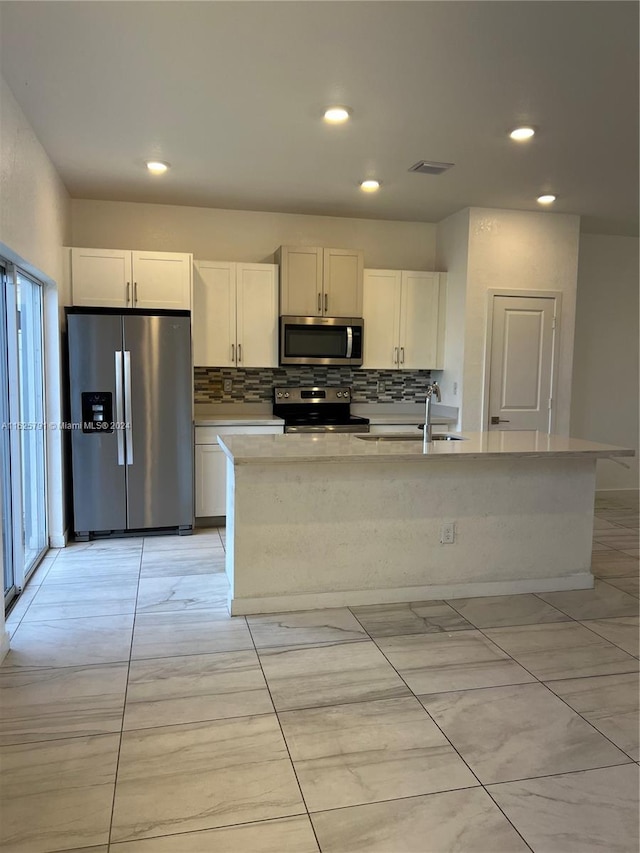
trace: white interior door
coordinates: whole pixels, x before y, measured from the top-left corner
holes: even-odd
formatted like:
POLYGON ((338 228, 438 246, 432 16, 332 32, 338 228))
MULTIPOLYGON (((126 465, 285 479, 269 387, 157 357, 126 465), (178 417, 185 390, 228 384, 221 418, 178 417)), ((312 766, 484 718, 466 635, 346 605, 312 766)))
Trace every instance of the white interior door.
POLYGON ((535 430, 549 432, 551 420, 556 299, 551 297, 493 296, 489 391, 489 430, 535 430))

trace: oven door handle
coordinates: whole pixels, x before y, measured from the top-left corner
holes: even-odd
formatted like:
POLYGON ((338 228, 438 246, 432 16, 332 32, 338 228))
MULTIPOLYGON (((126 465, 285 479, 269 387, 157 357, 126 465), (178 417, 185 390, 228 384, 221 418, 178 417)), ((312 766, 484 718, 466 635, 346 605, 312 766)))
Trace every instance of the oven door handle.
POLYGON ((352 326, 346 326, 347 334, 347 339, 346 358, 352 358, 353 342, 353 331, 352 326))

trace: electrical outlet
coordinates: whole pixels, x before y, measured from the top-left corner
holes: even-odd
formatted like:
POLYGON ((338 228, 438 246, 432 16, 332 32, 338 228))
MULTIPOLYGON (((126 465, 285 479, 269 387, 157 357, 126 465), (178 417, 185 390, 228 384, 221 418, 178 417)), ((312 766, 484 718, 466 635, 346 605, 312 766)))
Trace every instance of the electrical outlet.
POLYGON ((233 386, 233 382, 232 379, 225 379, 223 382, 223 387, 224 393, 228 393, 228 394, 232 393, 233 386))
POLYGON ((377 393, 384 393, 386 389, 385 381, 383 380, 377 380, 377 393))
POLYGON ((440 535, 440 544, 453 544, 455 540, 455 522, 443 522, 441 526, 440 535))
POLYGON ((458 391, 458 384, 459 383, 455 382, 453 384, 453 395, 457 395, 458 391))

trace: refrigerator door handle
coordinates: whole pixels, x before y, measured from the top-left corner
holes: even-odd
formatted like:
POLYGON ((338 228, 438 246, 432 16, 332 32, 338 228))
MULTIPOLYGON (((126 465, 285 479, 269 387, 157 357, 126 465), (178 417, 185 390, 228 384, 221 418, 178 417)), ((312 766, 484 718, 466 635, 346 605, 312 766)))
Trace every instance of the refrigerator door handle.
POLYGON ((116 418, 117 456, 119 466, 124 466, 125 462, 123 423, 124 419, 123 402, 123 355, 122 351, 115 351, 115 398, 116 418))
POLYGON ((133 465, 133 449, 132 426, 131 387, 131 355, 130 351, 124 351, 124 404, 126 449, 127 457, 127 466, 133 465))

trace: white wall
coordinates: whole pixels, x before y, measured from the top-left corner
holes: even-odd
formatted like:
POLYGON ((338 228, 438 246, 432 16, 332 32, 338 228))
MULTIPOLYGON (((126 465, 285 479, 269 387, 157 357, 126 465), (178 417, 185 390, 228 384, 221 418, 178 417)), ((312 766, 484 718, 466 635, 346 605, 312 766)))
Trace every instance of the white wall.
POLYGON ((378 268, 434 270, 436 225, 428 223, 402 222, 216 209, 208 208, 107 201, 73 200, 71 204, 72 216, 71 246, 192 252, 195 259, 258 262, 271 262, 275 250, 281 245, 311 245, 327 247, 364 249, 365 267, 378 268))
POLYGON ((463 381, 465 342, 465 313, 469 249, 469 233, 470 209, 465 209, 443 220, 437 227, 436 254, 436 269, 447 270, 446 305, 446 330, 444 356, 445 369, 441 371, 434 371, 433 376, 438 379, 442 392, 442 404, 458 407, 459 417, 457 428, 461 428, 463 405, 463 381))
POLYGON ((446 368, 442 373, 443 402, 461 407, 459 427, 469 430, 486 430, 486 415, 484 411, 487 316, 490 306, 489 290, 553 290, 562 293, 562 312, 559 336, 559 362, 555 432, 568 435, 570 408, 579 231, 579 217, 559 214, 476 208, 454 214, 438 225, 436 263, 448 273, 446 368), (453 382, 458 382, 458 397, 453 396, 453 382))
POLYGON ((635 448, 636 456, 634 460, 624 459, 633 466, 629 471, 608 461, 598 462, 597 485, 599 489, 638 489, 639 377, 638 361, 639 321, 639 286, 638 282, 639 240, 632 237, 582 234, 579 256, 573 392, 571 411, 571 434, 586 439, 635 448))
MULTIPOLYGON (((68 195, 53 165, 42 147, 4 80, 0 78, 0 255, 45 282, 45 331, 46 343, 47 421, 61 421, 60 400, 60 374, 57 285, 63 280, 63 246, 70 237, 70 207, 68 195)), ((49 537, 58 542, 64 534, 62 487, 62 444, 60 432, 47 432, 47 455, 49 490, 49 537)))

